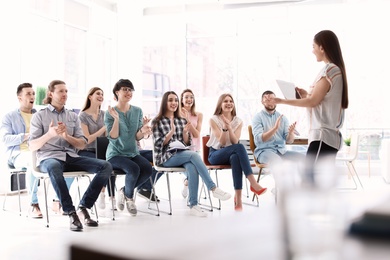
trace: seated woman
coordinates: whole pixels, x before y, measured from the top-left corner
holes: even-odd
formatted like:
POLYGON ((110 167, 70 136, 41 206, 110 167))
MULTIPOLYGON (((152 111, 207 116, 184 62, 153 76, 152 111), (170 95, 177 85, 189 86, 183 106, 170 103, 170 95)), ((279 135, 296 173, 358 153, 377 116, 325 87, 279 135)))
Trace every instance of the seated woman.
POLYGON ((137 145, 137 141, 141 140, 145 134, 151 134, 150 126, 143 124, 143 113, 141 108, 130 104, 133 95, 134 87, 131 81, 127 79, 121 79, 115 85, 113 89, 113 94, 118 102, 115 107, 109 107, 105 115, 104 119, 108 134, 109 143, 106 154, 106 158, 112 165, 113 169, 119 169, 125 172, 125 186, 120 189, 118 194, 117 207, 119 210, 123 210, 125 205, 131 216, 137 216, 137 209, 133 198, 134 194, 134 189, 142 184, 149 179, 152 174, 152 167, 150 163, 147 159, 140 155, 137 145))
POLYGON ((210 120, 210 125, 211 129, 210 138, 206 145, 210 147, 208 159, 211 164, 220 165, 231 165, 232 169, 233 181, 235 192, 235 210, 242 210, 242 181, 243 171, 250 184, 251 191, 258 195, 260 195, 266 192, 267 188, 263 188, 256 180, 253 174, 246 149, 239 141, 243 124, 242 120, 236 116, 236 110, 233 98, 230 94, 223 94, 219 97, 213 117, 210 120))
POLYGON ((198 205, 198 197, 199 175, 202 178, 207 188, 212 191, 214 197, 221 200, 227 200, 232 196, 218 188, 212 180, 205 165, 197 152, 186 149, 169 149, 172 142, 180 142, 186 146, 191 145, 191 137, 189 131, 189 124, 186 119, 180 116, 179 99, 176 93, 172 91, 168 91, 163 95, 159 112, 152 123, 152 127, 154 142, 154 153, 156 165, 167 167, 185 167, 188 179, 190 215, 204 217, 208 216, 198 205))

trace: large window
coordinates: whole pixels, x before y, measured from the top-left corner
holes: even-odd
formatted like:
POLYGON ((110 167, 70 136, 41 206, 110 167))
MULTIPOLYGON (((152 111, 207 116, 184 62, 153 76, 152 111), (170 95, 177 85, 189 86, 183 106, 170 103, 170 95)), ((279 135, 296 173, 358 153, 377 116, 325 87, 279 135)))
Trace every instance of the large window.
MULTIPOLYGON (((169 78, 171 88, 179 94, 184 88, 191 88, 195 94, 198 110, 204 113, 203 134, 208 133, 208 121, 214 110, 219 95, 227 91, 234 95, 238 114, 244 121, 243 138, 247 137, 247 125, 251 124, 252 116, 262 109, 260 98, 262 92, 269 89, 281 96, 275 80, 280 79, 291 81, 299 86, 308 88, 323 65, 317 62, 312 52, 312 41, 314 34, 323 29, 333 30, 339 37, 346 65, 349 84, 350 107, 346 112, 346 120, 343 130, 344 136, 348 136, 352 131, 358 131, 364 135, 366 142, 376 147, 361 147, 371 151, 374 159, 378 159, 379 143, 373 139, 389 136, 390 122, 385 119, 385 95, 380 95, 387 84, 385 71, 390 57, 390 51, 383 46, 389 45, 389 33, 386 27, 390 18, 384 11, 389 9, 390 3, 378 1, 361 1, 357 3, 347 3, 308 5, 273 6, 258 8, 212 12, 144 17, 149 30, 145 30, 144 69, 152 73, 163 74, 169 78), (154 66, 168 62, 176 62, 175 70, 167 70, 168 66, 154 66), (366 16, 369 9, 372 18, 361 20, 366 16), (185 58, 184 62, 175 54, 180 54, 185 58), (164 35, 169 41, 160 39, 164 35)), ((298 121, 297 130, 303 135, 307 135, 308 127, 306 109, 279 105, 278 109, 289 118, 290 122, 298 121)))

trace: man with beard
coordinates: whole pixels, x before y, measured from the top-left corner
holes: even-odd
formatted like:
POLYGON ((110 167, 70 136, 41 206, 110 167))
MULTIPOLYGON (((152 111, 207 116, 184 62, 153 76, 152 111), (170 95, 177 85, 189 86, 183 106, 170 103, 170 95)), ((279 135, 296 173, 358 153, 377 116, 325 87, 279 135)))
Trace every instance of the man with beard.
POLYGON ((303 160, 304 155, 298 152, 287 150, 286 143, 293 143, 295 136, 294 132, 295 130, 296 122, 290 125, 287 118, 276 110, 276 105, 272 105, 268 100, 269 95, 275 97, 275 94, 271 91, 267 90, 262 95, 262 104, 264 105, 264 109, 255 115, 252 121, 253 136, 256 147, 254 154, 258 162, 267 164, 270 163, 274 165, 278 165, 285 159, 294 161, 303 160))

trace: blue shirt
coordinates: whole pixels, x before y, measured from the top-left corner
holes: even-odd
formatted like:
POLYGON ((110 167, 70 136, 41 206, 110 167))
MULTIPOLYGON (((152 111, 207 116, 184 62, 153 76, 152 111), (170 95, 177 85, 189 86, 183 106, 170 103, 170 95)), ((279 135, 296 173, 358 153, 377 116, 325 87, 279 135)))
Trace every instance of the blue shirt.
MULTIPOLYGON (((14 157, 18 156, 20 153, 20 146, 23 142, 26 131, 26 127, 25 122, 21 114, 20 109, 15 110, 10 112, 6 114, 3 118, 1 127, 0 131, 1 135, 1 140, 6 148, 6 154, 8 162, 12 162, 14 157)), ((37 111, 34 109, 32 109, 32 115, 37 111)))
POLYGON ((141 108, 132 105, 128 111, 124 113, 115 108, 119 115, 119 134, 118 138, 111 138, 109 134, 112 128, 114 121, 114 119, 107 110, 105 114, 104 120, 107 130, 109 142, 106 153, 106 160, 108 160, 115 156, 124 156, 132 158, 140 154, 137 146, 136 135, 139 130, 143 125, 143 113, 141 108))
POLYGON ((255 143, 256 147, 254 154, 256 158, 259 158, 259 155, 265 150, 269 149, 282 154, 286 153, 287 150, 286 145, 286 139, 288 134, 288 130, 289 124, 288 119, 284 116, 282 117, 280 126, 276 132, 269 140, 264 142, 262 139, 262 134, 268 131, 275 126, 276 121, 281 114, 277 111, 271 114, 266 111, 267 110, 262 110, 253 117, 252 122, 252 129, 255 143))
MULTIPOLYGON (((58 122, 63 122, 66 126, 67 130, 67 134, 77 138, 83 138, 87 144, 87 138, 83 134, 78 115, 72 111, 64 108, 60 111, 57 111, 50 103, 47 107, 34 114, 30 126, 30 141, 38 138, 47 133, 51 122, 53 122, 53 125, 58 125, 58 122)), ((39 149, 37 151, 37 166, 39 166, 41 161, 51 158, 55 158, 62 161, 66 161, 66 154, 72 157, 79 157, 75 147, 61 137, 57 136, 52 138, 39 149)))

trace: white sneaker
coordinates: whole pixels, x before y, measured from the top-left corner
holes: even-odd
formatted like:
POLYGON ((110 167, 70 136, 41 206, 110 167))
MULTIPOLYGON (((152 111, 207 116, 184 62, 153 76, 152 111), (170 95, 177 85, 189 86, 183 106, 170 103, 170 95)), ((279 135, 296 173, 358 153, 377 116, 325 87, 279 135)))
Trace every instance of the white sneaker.
POLYGON ((125 199, 124 189, 123 187, 119 190, 118 195, 117 208, 121 211, 125 210, 124 209, 125 199))
POLYGON ((222 201, 223 201, 227 200, 231 198, 231 194, 228 193, 224 191, 217 187, 216 187, 214 191, 212 191, 214 197, 222 201))
POLYGON ((127 209, 131 216, 136 216, 137 214, 137 209, 135 203, 133 199, 126 199, 126 205, 127 209))
POLYGON ((114 197, 110 197, 109 200, 110 210, 117 210, 117 205, 116 207, 117 203, 116 205, 116 199, 114 197))
POLYGON ((182 196, 185 198, 187 198, 188 194, 188 181, 186 178, 183 182, 182 196))
POLYGON ((104 192, 100 192, 99 196, 97 200, 97 206, 101 209, 105 209, 106 205, 105 200, 105 194, 104 192))
POLYGON ((202 208, 197 205, 190 208, 190 213, 192 216, 203 217, 207 217, 207 213, 205 213, 202 209, 202 208))

